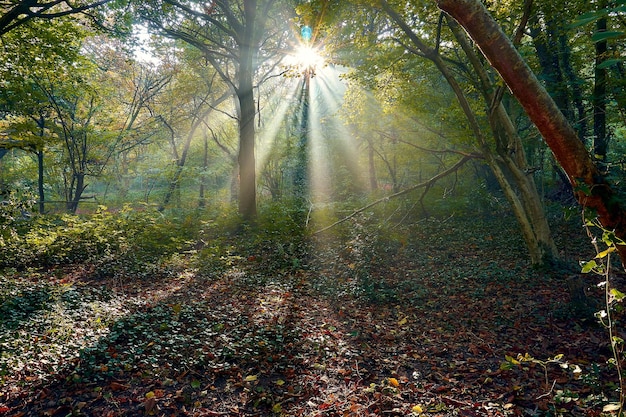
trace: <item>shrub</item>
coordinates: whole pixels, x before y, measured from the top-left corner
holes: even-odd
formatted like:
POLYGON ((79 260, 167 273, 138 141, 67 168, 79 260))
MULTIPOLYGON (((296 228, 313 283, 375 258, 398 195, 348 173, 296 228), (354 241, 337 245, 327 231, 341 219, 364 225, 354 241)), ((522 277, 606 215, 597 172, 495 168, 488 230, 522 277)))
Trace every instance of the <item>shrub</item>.
POLYGON ((155 209, 148 207, 144 210, 137 210, 127 207, 116 213, 112 213, 104 207, 100 207, 93 216, 83 217, 68 214, 49 216, 36 216, 28 221, 28 228, 19 229, 13 223, 4 228, 1 243, 3 250, 0 256, 0 266, 21 268, 29 266, 36 267, 46 267, 88 262, 94 263, 99 275, 105 276, 152 271, 159 267, 160 258, 181 250, 195 237, 193 228, 179 218, 167 218, 155 209))

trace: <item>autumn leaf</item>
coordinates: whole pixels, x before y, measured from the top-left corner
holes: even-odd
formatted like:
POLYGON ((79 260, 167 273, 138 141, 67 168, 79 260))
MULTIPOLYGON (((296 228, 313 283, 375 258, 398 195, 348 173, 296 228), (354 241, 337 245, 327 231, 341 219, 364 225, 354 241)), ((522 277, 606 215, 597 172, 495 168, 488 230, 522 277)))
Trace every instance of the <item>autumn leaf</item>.
POLYGON ((249 382, 256 381, 257 379, 257 375, 249 375, 244 378, 244 381, 249 382))
POLYGON ((418 414, 419 414, 423 413, 423 409, 420 405, 416 405, 412 407, 412 412, 418 414))
POLYGON ((154 392, 151 391, 146 394, 146 399, 144 402, 144 409, 145 407, 146 414, 154 414, 154 410, 156 406, 156 400, 154 392))
POLYGON ((397 379, 392 377, 391 377, 387 379, 391 385, 395 387, 399 387, 400 385, 397 379))
POLYGON ((122 391, 128 389, 128 386, 122 384, 114 381, 110 383, 110 389, 113 391, 122 391))
POLYGON ((402 319, 398 321, 398 325, 401 326, 406 324, 408 320, 407 321, 407 317, 406 317, 402 318, 402 319))

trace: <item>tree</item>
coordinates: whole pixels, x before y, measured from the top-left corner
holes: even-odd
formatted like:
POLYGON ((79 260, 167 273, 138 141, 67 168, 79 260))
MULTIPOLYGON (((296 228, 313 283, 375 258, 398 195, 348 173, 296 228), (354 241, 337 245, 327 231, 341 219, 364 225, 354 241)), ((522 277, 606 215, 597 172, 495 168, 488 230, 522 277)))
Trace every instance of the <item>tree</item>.
POLYGON ((0 108, 5 116, 5 122, 8 141, 0 141, 0 148, 5 149, 9 147, 28 150, 36 154, 38 162, 38 176, 39 212, 45 211, 44 179, 44 153, 53 140, 52 133, 54 122, 52 109, 45 94, 37 85, 37 80, 45 76, 51 68, 55 68, 58 76, 62 78, 68 69, 79 59, 81 41, 88 33, 69 18, 60 18, 52 20, 47 20, 37 25, 26 23, 18 30, 7 33, 2 37, 4 50, 3 60, 0 64, 0 73, 3 80, 3 88, 0 92, 0 108))
MULTIPOLYGON (((235 96, 239 127, 239 151, 238 155, 240 186, 239 193, 239 212, 245 220, 252 220, 256 215, 255 130, 256 111, 254 90, 256 81, 260 83, 264 78, 263 74, 258 74, 263 62, 269 62, 278 53, 286 35, 283 9, 275 8, 276 0, 256 0, 236 1, 216 0, 206 6, 205 2, 188 1, 163 0, 136 3, 135 7, 139 16, 150 28, 171 38, 181 40, 199 49, 215 69, 224 82, 228 84, 235 96)), ((274 69, 271 63, 266 70, 270 72, 274 69)))
POLYGON ((0 36, 1 36, 18 27, 33 20, 48 20, 66 16, 80 14, 95 20, 95 16, 87 14, 89 11, 110 2, 112 0, 83 1, 57 0, 44 1, 29 0, 5 0, 0 2, 0 36))
MULTIPOLYGON (((571 182, 578 200, 583 207, 595 210, 599 220, 604 227, 613 231, 618 238, 626 241, 626 212, 622 203, 619 199, 616 190, 601 173, 595 165, 592 158, 574 130, 556 104, 485 7, 479 0, 436 0, 438 7, 459 22, 478 46, 485 57, 498 72, 538 129, 571 182)), ((623 264, 626 264, 626 245, 616 245, 623 264)))
POLYGON ((206 127, 210 115, 225 101, 230 97, 228 90, 220 87, 216 74, 208 75, 205 67, 203 74, 190 74, 181 68, 176 71, 176 77, 166 96, 162 98, 163 102, 159 109, 155 107, 154 111, 163 111, 158 117, 169 133, 168 137, 176 166, 166 193, 160 208, 161 211, 169 204, 175 192, 178 188, 189 153, 192 142, 201 127, 206 127))
MULTIPOLYGON (((486 68, 462 30, 453 22, 439 17, 436 8, 427 8, 422 5, 405 6, 400 13, 399 8, 384 0, 377 2, 388 17, 388 22, 383 21, 384 15, 379 15, 379 21, 372 21, 360 15, 355 18, 368 20, 367 30, 360 36, 365 44, 366 57, 359 57, 361 68, 375 74, 385 71, 393 71, 395 77, 408 78, 403 88, 418 88, 428 80, 413 68, 420 64, 421 71, 431 71, 433 66, 438 72, 440 94, 449 94, 456 98, 456 108, 447 107, 446 122, 454 124, 464 137, 473 138, 472 143, 461 141, 437 145, 437 155, 454 155, 464 161, 470 155, 476 155, 476 149, 498 183, 520 225, 533 264, 544 264, 556 259, 558 255, 534 180, 533 171, 527 161, 522 141, 508 108, 502 102, 503 92, 494 81, 490 69, 486 68), (412 16, 420 15, 419 21, 411 22, 412 16), (430 61, 431 67, 424 65, 422 61, 430 61)), ((417 109, 416 103, 424 99, 402 90, 393 96, 399 102, 405 104, 407 109, 417 109)), ((434 116, 436 106, 426 111, 434 116)), ((409 139, 395 138, 408 143, 409 139)), ((435 118, 431 117, 426 123, 432 122, 435 118)), ((359 35, 347 34, 352 37, 359 35)))

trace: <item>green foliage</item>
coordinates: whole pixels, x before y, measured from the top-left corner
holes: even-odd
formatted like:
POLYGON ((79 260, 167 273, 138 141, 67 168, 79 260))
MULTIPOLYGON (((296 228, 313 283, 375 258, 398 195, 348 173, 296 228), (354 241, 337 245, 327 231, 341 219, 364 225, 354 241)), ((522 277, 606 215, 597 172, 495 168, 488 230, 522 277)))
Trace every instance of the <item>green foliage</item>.
POLYGON ((22 268, 27 266, 36 267, 44 267, 82 263, 92 263, 98 276, 108 276, 134 274, 145 274, 158 270, 162 257, 182 251, 194 237, 196 232, 195 225, 188 220, 196 217, 191 215, 187 219, 167 218, 152 207, 133 209, 128 206, 115 214, 102 206, 93 216, 82 217, 68 214, 53 216, 35 216, 32 220, 28 220, 28 230, 19 233, 20 222, 27 221, 18 219, 6 227, 12 234, 12 239, 4 241, 0 259, 0 266, 22 268))
POLYGON ((5 270, 0 276, 0 386, 5 379, 17 374, 42 377, 61 372, 64 364, 69 364, 81 347, 100 338, 109 324, 126 312, 119 300, 112 297, 110 290, 103 288, 78 288, 68 284, 48 283, 45 276, 31 270, 22 276, 14 271, 5 270))

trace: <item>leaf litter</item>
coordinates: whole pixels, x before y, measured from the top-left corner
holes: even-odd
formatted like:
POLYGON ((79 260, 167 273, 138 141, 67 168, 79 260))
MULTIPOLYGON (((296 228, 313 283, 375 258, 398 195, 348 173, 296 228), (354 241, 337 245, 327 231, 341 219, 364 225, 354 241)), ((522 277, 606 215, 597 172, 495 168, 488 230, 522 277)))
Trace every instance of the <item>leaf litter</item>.
POLYGON ((181 267, 177 274, 134 280, 97 279, 81 266, 65 271, 6 271, 0 277, 0 416, 134 416, 138 415, 175 416, 344 416, 413 415, 436 416, 600 415, 610 413, 616 397, 615 378, 606 364, 610 354, 603 329, 570 313, 562 275, 527 268, 523 252, 514 255, 502 247, 522 247, 508 225, 484 238, 485 225, 461 224, 463 234, 434 222, 421 225, 405 243, 377 240, 357 226, 350 240, 312 242, 306 268, 286 268, 268 273, 263 253, 233 257, 228 269, 213 273, 181 267))

